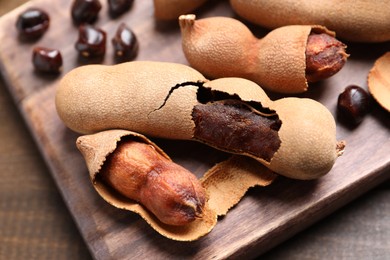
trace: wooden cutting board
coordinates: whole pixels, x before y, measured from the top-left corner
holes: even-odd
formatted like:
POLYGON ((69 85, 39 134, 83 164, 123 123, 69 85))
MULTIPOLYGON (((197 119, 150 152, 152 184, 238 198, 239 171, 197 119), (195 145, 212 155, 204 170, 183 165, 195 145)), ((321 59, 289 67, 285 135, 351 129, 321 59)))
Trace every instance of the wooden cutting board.
MULTIPOLYGON (((196 241, 183 243, 170 240, 158 234, 137 215, 114 208, 101 199, 91 186, 85 164, 75 145, 77 134, 67 129, 57 116, 54 104, 55 89, 61 76, 74 67, 83 65, 74 48, 77 32, 70 19, 70 1, 33 0, 0 18, 0 66, 2 75, 50 169, 56 183, 94 258, 99 259, 128 259, 132 258, 153 259, 219 259, 243 256, 247 258, 257 256, 312 224, 388 178, 390 174, 390 114, 374 104, 370 113, 357 128, 351 129, 338 122, 337 138, 347 141, 346 153, 339 158, 331 172, 323 178, 313 181, 295 181, 280 177, 269 187, 251 189, 237 206, 221 219, 210 234, 196 241), (50 30, 39 41, 31 43, 23 43, 18 40, 15 26, 16 16, 29 7, 39 7, 45 9, 51 16, 50 30), (32 48, 37 45, 61 49, 64 60, 64 71, 58 78, 35 74, 31 62, 32 48)), ((118 19, 110 19, 105 0, 96 25, 106 31, 110 40, 121 22, 126 22, 138 36, 140 44, 140 52, 137 59, 175 62, 187 64, 181 49, 180 34, 177 22, 158 22, 154 19, 152 1, 136 1, 130 11, 118 19)), ((348 43, 351 56, 345 67, 337 75, 319 84, 312 85, 309 92, 299 96, 313 98, 325 104, 336 117, 337 96, 347 85, 356 84, 366 88, 366 76, 376 58, 390 50, 390 43, 374 44, 364 44, 348 43)), ((177 162, 201 177, 205 171, 227 155, 199 143, 182 141, 154 140, 177 162)), ((236 17, 226 1, 211 1, 197 12, 199 18, 218 15, 236 17)), ((103 64, 114 64, 112 48, 109 44, 103 64)), ((257 35, 264 35, 266 30, 250 25, 257 35)))

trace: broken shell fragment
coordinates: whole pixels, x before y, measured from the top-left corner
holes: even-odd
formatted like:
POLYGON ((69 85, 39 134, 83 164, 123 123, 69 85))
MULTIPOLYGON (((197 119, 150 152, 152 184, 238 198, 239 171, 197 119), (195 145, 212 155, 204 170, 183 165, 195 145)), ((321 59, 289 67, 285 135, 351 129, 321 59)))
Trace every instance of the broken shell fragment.
POLYGON ((208 81, 197 71, 185 65, 159 62, 137 61, 112 66, 98 65, 89 65, 77 68, 65 75, 57 89, 56 98, 56 106, 59 116, 69 128, 82 133, 91 133, 111 129, 126 129, 150 136, 173 139, 196 140, 230 153, 252 157, 276 173, 292 178, 301 179, 313 179, 322 176, 330 171, 338 156, 342 154, 344 145, 336 140, 336 125, 333 117, 327 108, 318 102, 305 98, 286 98, 275 101, 271 101, 260 87, 252 81, 240 78, 224 78, 208 81), (272 138, 267 144, 262 141, 263 135, 272 138), (207 130, 212 128, 221 132, 220 136, 207 130), (256 139, 251 139, 252 133, 256 133, 256 139))
POLYGON ((387 52, 378 59, 376 61, 374 65, 370 71, 368 77, 368 89, 371 94, 378 103, 385 109, 390 112, 390 52, 387 52))

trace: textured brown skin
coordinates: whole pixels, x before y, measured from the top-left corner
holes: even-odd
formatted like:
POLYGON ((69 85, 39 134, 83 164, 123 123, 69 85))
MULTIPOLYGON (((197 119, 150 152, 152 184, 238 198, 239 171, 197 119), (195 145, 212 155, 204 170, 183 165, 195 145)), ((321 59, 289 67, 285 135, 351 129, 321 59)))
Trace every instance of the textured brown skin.
POLYGON ((162 20, 172 20, 177 19, 180 15, 192 12, 193 11, 205 3, 208 0, 154 0, 154 14, 157 19, 162 20))
MULTIPOLYGON (((273 30, 261 39, 255 37, 246 25, 235 19, 226 17, 214 17, 195 20, 195 15, 184 15, 179 17, 179 22, 182 34, 182 47, 185 55, 190 65, 208 77, 212 78, 231 77, 240 77, 248 79, 271 91, 282 93, 300 93, 306 91, 308 87, 306 72, 307 67, 306 50, 309 34, 325 34, 334 39, 335 34, 320 26, 286 26, 273 30)), ((338 45, 337 57, 331 60, 339 61, 339 55, 343 61, 339 63, 326 63, 333 66, 329 69, 333 73, 323 73, 322 76, 334 74, 342 68, 346 60, 345 45, 338 45)), ((324 67, 316 67, 320 72, 324 67)), ((325 57, 318 54, 316 57, 325 57)))
MULTIPOLYGON (((96 132, 108 129, 120 128, 138 132, 146 135, 164 138, 194 140, 194 131, 195 125, 192 114, 194 108, 198 103, 197 94, 200 87, 196 85, 189 85, 172 90, 172 87, 179 83, 204 79, 202 75, 187 66, 176 64, 144 61, 146 62, 131 62, 113 66, 93 65, 80 67, 69 73, 62 80, 56 94, 56 104, 58 113, 66 125, 73 129, 89 132, 96 132), (116 85, 115 92, 111 87, 116 85)), ((337 157, 341 155, 344 147, 336 141, 336 125, 333 117, 327 108, 314 100, 301 98, 286 98, 275 101, 271 101, 260 87, 252 81, 240 78, 223 78, 215 80, 202 82, 203 87, 231 95, 244 102, 257 103, 263 107, 275 111, 282 123, 278 134, 282 144, 269 162, 244 150, 238 153, 254 158, 278 174, 297 179, 312 179, 320 177, 330 171, 337 157)))
POLYGON ((102 170, 99 175, 112 187, 123 195, 140 203, 156 215, 161 222, 171 225, 184 225, 189 223, 202 216, 202 212, 206 201, 206 194, 205 190, 195 176, 187 170, 164 157, 151 145, 136 141, 123 141, 109 157, 102 170))
POLYGON ((317 24, 325 26, 331 30, 335 31, 340 38, 351 41, 362 42, 384 42, 390 40, 390 14, 389 10, 390 2, 389 0, 372 1, 368 0, 319 1, 305 0, 230 0, 231 6, 238 15, 256 24, 272 29, 287 25, 306 25, 317 24))
POLYGON ((188 82, 208 81, 199 72, 185 65, 160 62, 137 61, 119 64, 114 66, 94 65, 82 66, 71 71, 62 79, 56 94, 56 108, 61 119, 74 131, 85 134, 111 129, 131 129, 136 132, 142 133, 147 131, 149 135, 159 137, 169 135, 166 129, 170 128, 176 131, 170 131, 171 138, 180 139, 191 139, 194 125, 191 118, 192 105, 197 104, 195 92, 196 88, 179 89, 171 95, 170 100, 159 110, 170 90, 177 84, 188 82))

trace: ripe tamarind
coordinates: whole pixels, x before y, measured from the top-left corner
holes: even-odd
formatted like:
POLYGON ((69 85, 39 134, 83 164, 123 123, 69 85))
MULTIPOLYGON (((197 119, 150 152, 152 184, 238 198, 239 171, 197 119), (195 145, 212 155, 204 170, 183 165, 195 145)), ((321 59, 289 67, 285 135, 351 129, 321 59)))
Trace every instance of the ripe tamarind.
POLYGON ((340 38, 350 41, 363 42, 384 42, 390 40, 390 23, 389 0, 373 1, 360 0, 328 1, 292 0, 258 0, 254 1, 240 0, 229 0, 233 9, 238 15, 251 22, 271 29, 288 25, 306 25, 317 24, 325 26, 331 30, 335 31, 340 38))
POLYGON ((334 118, 324 106, 314 100, 302 98, 288 98, 271 101, 260 87, 253 82, 240 78, 223 78, 211 81, 206 80, 199 72, 185 65, 161 62, 135 61, 112 66, 100 65, 89 65, 77 68, 65 75, 56 92, 56 107, 59 116, 69 128, 81 133, 91 133, 109 129, 125 129, 156 137, 175 139, 196 140, 227 152, 245 155, 254 158, 278 174, 297 179, 310 179, 317 178, 329 172, 338 156, 343 152, 344 144, 336 141, 336 128, 334 118), (206 131, 214 127, 222 131, 222 135, 210 134, 206 131), (262 141, 270 137, 269 143, 262 141), (213 109, 215 105, 220 107, 213 109))
POLYGON ((256 38, 246 25, 235 19, 226 17, 213 17, 196 20, 194 15, 183 15, 178 18, 182 34, 182 45, 183 51, 190 65, 209 78, 234 77, 242 77, 255 82, 264 88, 278 93, 300 93, 306 91, 308 87, 308 82, 315 82, 330 77, 342 69, 348 57, 345 51, 346 46, 335 38, 334 33, 321 26, 308 26, 298 25, 281 27, 270 32, 261 39, 256 38))

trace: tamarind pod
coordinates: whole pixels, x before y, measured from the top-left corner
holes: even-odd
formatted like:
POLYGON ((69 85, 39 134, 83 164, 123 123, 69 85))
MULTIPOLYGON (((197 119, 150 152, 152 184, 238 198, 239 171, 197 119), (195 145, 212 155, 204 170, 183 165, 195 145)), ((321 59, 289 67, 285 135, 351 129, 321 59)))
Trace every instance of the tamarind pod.
POLYGON ((306 99, 298 99, 290 102, 284 101, 275 102, 270 100, 259 86, 251 81, 240 78, 223 78, 211 81, 205 80, 199 73, 187 66, 176 64, 157 62, 137 61, 112 66, 98 65, 90 65, 77 68, 65 75, 56 92, 56 106, 59 116, 70 129, 87 133, 119 128, 138 132, 150 136, 165 138, 194 140, 202 142, 221 150, 252 157, 279 174, 299 179, 312 179, 326 174, 344 148, 344 144, 336 141, 335 121, 329 111, 318 102, 306 99), (229 100, 238 105, 227 105, 223 107, 224 113, 209 112, 203 113, 198 107, 211 106, 215 103, 230 104, 229 100), (265 154, 256 152, 263 150, 263 143, 255 141, 273 132, 270 148, 265 154), (217 123, 217 130, 223 131, 223 135, 208 135, 207 132, 197 130, 210 128, 217 123), (293 157, 289 157, 289 153, 304 154, 306 163, 293 157), (245 149, 247 145, 260 147, 250 150, 245 149), (261 127, 267 120, 271 120, 267 127, 261 127), (220 125, 223 120, 231 126, 220 125), (320 129, 315 125, 322 119, 320 129), (277 154, 283 154, 275 161, 277 154), (280 163, 289 167, 279 167, 280 163), (253 132, 257 138, 251 138, 253 132), (206 121, 206 125, 198 124, 206 121), (213 117, 217 120, 208 120, 213 117))
POLYGON ((348 56, 345 52, 345 46, 334 38, 334 33, 321 26, 312 25, 308 26, 302 25, 281 27, 270 32, 261 39, 257 39, 245 25, 236 19, 224 17, 215 17, 195 20, 195 15, 183 15, 178 18, 182 34, 182 45, 183 51, 190 65, 209 78, 232 77, 240 77, 249 79, 269 90, 281 93, 300 93, 306 91, 308 87, 308 80, 313 81, 320 80, 336 73, 343 67, 348 56), (321 38, 308 46, 308 40, 312 35, 329 35, 333 41, 321 38), (311 54, 315 56, 310 60, 311 54), (321 61, 316 63, 312 61, 321 61))
POLYGON ((194 11, 196 9, 205 3, 208 0, 154 0, 154 15, 157 19, 164 20, 170 20, 177 19, 180 15, 194 11))
MULTIPOLYGON (((143 135, 130 131, 114 129, 114 130, 103 131, 95 134, 80 136, 76 143, 78 148, 83 155, 88 168, 91 180, 95 189, 102 198, 110 204, 118 208, 127 210, 138 214, 153 228, 162 235, 174 240, 183 241, 191 241, 205 235, 211 231, 217 222, 217 216, 214 210, 210 209, 207 203, 202 207, 202 216, 183 225, 170 225, 164 223, 142 204, 138 201, 144 201, 144 198, 138 198, 141 194, 131 195, 135 198, 129 198, 126 194, 133 193, 126 184, 135 180, 135 184, 144 190, 150 187, 142 187, 147 183, 141 183, 145 176, 131 176, 137 169, 129 168, 126 178, 132 178, 132 180, 126 180, 123 175, 119 174, 116 178, 121 178, 122 186, 126 186, 126 189, 118 187, 118 182, 111 186, 107 181, 107 167, 114 167, 108 164, 107 160, 114 154, 120 152, 118 147, 123 140, 131 139, 150 146, 167 161, 163 163, 173 164, 169 156, 162 151, 159 147, 143 135), (123 195, 118 195, 120 191, 123 195)), ((159 209, 166 209, 164 202, 156 193, 154 198, 149 197, 145 200, 154 200, 162 202, 159 209)), ((146 157, 141 156, 127 163, 139 166, 139 159, 147 164, 146 157)), ((172 186, 173 189, 180 189, 182 182, 173 179, 168 185, 172 185, 176 182, 178 186, 172 186)), ((196 185, 195 176, 189 181, 197 186, 197 195, 204 196, 199 189, 200 184, 196 185)), ((170 195, 172 201, 175 202, 181 191, 179 190, 170 195)), ((153 179, 149 179, 149 185, 160 185, 159 181, 152 183, 157 180, 153 179)), ((176 213, 175 218, 182 219, 182 216, 176 214, 178 209, 172 208, 176 213)), ((122 164, 116 167, 123 167, 123 162, 122 164)), ((126 151, 132 156, 130 151, 126 151)), ((135 186, 133 182, 131 186, 135 186)), ((154 202, 155 206, 158 203, 154 202)))
MULTIPOLYGON (((170 162, 170 157, 154 143, 141 134, 125 130, 116 129, 99 132, 94 134, 80 136, 75 143, 84 157, 90 176, 93 186, 99 195, 108 203, 117 208, 130 211, 139 215, 155 230, 162 235, 170 239, 180 241, 193 241, 209 233, 216 226, 218 216, 227 214, 228 210, 238 203, 250 187, 259 186, 268 186, 277 176, 262 165, 249 158, 240 156, 233 156, 229 159, 214 166, 204 174, 200 181, 207 191, 208 199, 203 207, 201 217, 197 217, 195 220, 184 225, 167 225, 162 222, 139 202, 126 196, 121 195, 119 189, 113 189, 111 185, 105 180, 106 168, 113 165, 107 165, 107 161, 113 154, 117 153, 121 143, 130 140, 135 140, 146 145, 152 146, 155 151, 170 162)), ((125 193, 133 193, 136 189, 125 187, 134 180, 125 180, 132 177, 127 176, 123 181, 125 188, 125 193)), ((136 176, 136 185, 143 186, 144 183, 138 183, 143 176, 136 176)), ((138 165, 137 160, 133 160, 128 163, 138 165)), ((141 156, 137 159, 145 162, 145 158, 141 156)), ((135 170, 130 168, 128 175, 135 170)), ((172 183, 167 185, 171 185, 177 181, 171 179, 172 183)), ((154 200, 160 200, 156 196, 154 200)), ((116 176, 122 179, 123 176, 116 176)))
POLYGON ((365 42, 384 42, 390 40, 390 14, 389 10, 390 0, 372 1, 366 0, 326 1, 294 0, 230 0, 231 6, 238 15, 251 22, 271 29, 287 25, 306 25, 317 24, 322 25, 336 32, 338 37, 348 41, 365 42))

